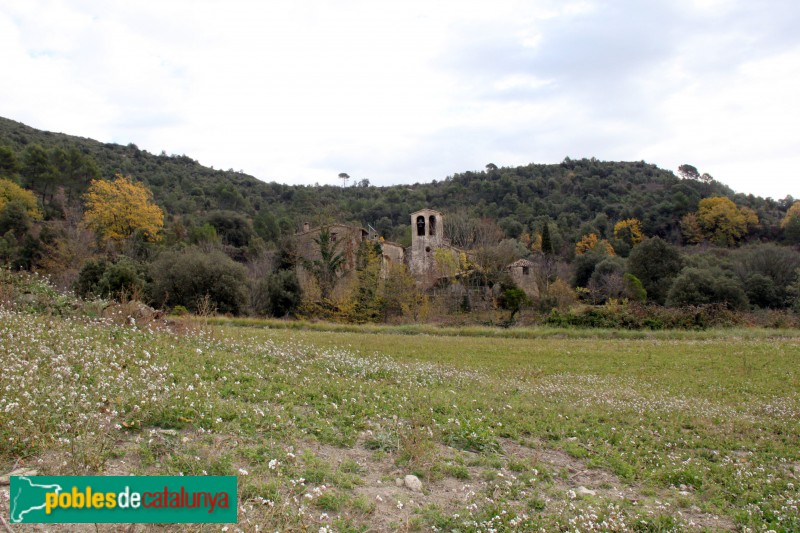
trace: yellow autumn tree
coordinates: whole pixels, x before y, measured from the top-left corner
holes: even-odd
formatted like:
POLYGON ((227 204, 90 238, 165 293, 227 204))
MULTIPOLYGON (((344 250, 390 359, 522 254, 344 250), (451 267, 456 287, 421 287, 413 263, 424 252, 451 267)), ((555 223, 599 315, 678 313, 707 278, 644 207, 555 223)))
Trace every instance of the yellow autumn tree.
POLYGON ((793 203, 789 208, 784 218, 780 221, 780 227, 785 230, 789 224, 793 222, 793 219, 797 219, 800 220, 800 200, 793 203))
POLYGON ((25 189, 10 180, 0 178, 0 212, 2 212, 8 203, 15 202, 22 205, 30 218, 34 220, 42 220, 42 213, 38 206, 36 196, 32 192, 25 189))
POLYGON ((614 238, 619 241, 626 242, 631 248, 644 240, 644 234, 641 227, 641 222, 635 218, 621 220, 614 225, 614 238))
POLYGON ((615 256, 615 250, 608 240, 604 239, 600 240, 596 234, 591 233, 587 235, 584 235, 576 245, 576 255, 582 255, 596 249, 603 250, 607 256, 615 256))
POLYGON ((84 216, 85 224, 107 240, 119 242, 140 231, 147 240, 154 241, 159 238, 158 234, 164 223, 163 211, 152 201, 152 193, 145 185, 133 181, 131 177, 118 174, 114 181, 93 180, 84 198, 86 210, 84 216))
POLYGON ((746 235, 749 228, 758 224, 758 218, 755 212, 748 208, 739 208, 727 197, 712 197, 700 200, 697 216, 698 222, 704 234, 709 241, 721 246, 733 246, 746 235))
POLYGON ((785 238, 790 242, 800 242, 800 201, 796 201, 789 208, 785 216, 780 222, 780 226, 784 233, 785 238))
POLYGON ((445 277, 453 277, 458 273, 460 266, 460 257, 454 254, 450 249, 443 248, 439 248, 434 251, 434 257, 435 263, 440 274, 445 277))
POLYGON ((682 217, 680 223, 680 227, 684 240, 688 244, 700 244, 703 240, 703 233, 699 223, 698 218, 696 213, 688 213, 682 217))

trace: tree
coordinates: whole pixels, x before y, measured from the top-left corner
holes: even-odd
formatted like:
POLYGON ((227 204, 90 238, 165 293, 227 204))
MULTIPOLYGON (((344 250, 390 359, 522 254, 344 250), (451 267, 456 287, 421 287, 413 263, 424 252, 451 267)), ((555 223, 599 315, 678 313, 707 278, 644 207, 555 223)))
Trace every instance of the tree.
POLYGON ((343 183, 343 187, 346 187, 347 183, 347 182, 350 178, 350 177, 347 173, 341 172, 343 173, 339 173, 338 177, 342 180, 343 183))
POLYGON ((356 322, 377 321, 382 317, 384 302, 382 292, 383 280, 381 276, 382 262, 381 249, 379 244, 365 241, 359 246, 356 273, 356 286, 352 298, 352 313, 350 318, 356 322))
POLYGON ((682 259, 676 248, 670 245, 658 237, 652 237, 635 246, 632 250, 627 263, 628 271, 640 280, 646 291, 649 300, 663 305, 673 280, 681 270, 683 265, 682 259))
POLYGON ((614 238, 625 243, 631 248, 644 240, 644 235, 641 226, 641 222, 637 219, 631 218, 622 220, 616 223, 614 227, 614 238))
POLYGON ((172 307, 181 305, 193 311, 197 311, 206 297, 212 306, 220 312, 225 313, 239 314, 245 311, 247 300, 247 275, 245 267, 235 262, 222 252, 217 250, 203 251, 194 247, 190 247, 180 251, 170 251, 162 253, 150 266, 150 272, 153 282, 151 288, 151 299, 158 306, 172 307))
POLYGON ((555 254, 555 249, 550 232, 549 223, 545 222, 543 225, 541 235, 541 250, 544 255, 549 257, 555 254))
MULTIPOLYGON (((751 281, 762 286, 756 290, 761 294, 768 294, 769 290, 759 277, 753 278, 756 274, 766 277, 771 281, 776 293, 776 300, 769 305, 776 308, 788 305, 787 288, 793 281, 795 270, 800 268, 800 253, 791 247, 783 246, 772 243, 759 243, 744 246, 736 250, 732 255, 733 262, 732 269, 750 291, 751 281)), ((766 296, 752 296, 750 302, 763 307, 766 296)))
POLYGON ((31 218, 22 203, 16 201, 12 201, 5 204, 0 211, 0 234, 10 238, 12 234, 15 239, 20 240, 29 233, 31 226, 31 218))
POLYGON ((438 248, 433 251, 434 259, 438 272, 441 277, 452 278, 461 270, 461 267, 458 255, 454 253, 451 249, 445 248, 438 248))
POLYGON ((609 257, 609 255, 604 247, 596 247, 582 254, 576 256, 572 264, 573 276, 573 285, 576 287, 587 287, 597 265, 609 257))
POLYGON ((254 233, 249 219, 241 214, 230 211, 217 211, 210 214, 207 219, 208 224, 214 227, 216 232, 223 244, 240 248, 246 247, 249 243, 254 233))
POLYGON ((625 264, 623 259, 611 256, 607 257, 596 264, 586 286, 591 292, 594 299, 600 302, 604 301, 609 298, 619 298, 624 296, 626 286, 624 277, 625 269, 625 264))
POLYGON ((44 201, 48 188, 56 178, 56 170, 53 166, 46 150, 38 144, 28 145, 23 154, 22 176, 26 178, 26 184, 31 187, 39 190, 44 201))
POLYGON ((317 244, 320 254, 320 258, 312 261, 308 260, 303 260, 303 265, 316 279, 319 285, 322 299, 329 299, 332 293, 340 273, 344 267, 344 257, 343 253, 337 250, 337 243, 332 240, 329 228, 321 228, 319 236, 312 240, 317 244))
POLYGON ((164 218, 162 210, 152 202, 152 192, 143 184, 135 182, 129 177, 117 174, 115 181, 93 180, 85 197, 85 208, 84 221, 87 226, 95 230, 103 239, 120 242, 139 232, 149 241, 155 241, 164 224, 164 218))
POLYGON ((752 305, 763 308, 778 308, 783 303, 780 298, 778 292, 772 279, 765 275, 758 273, 753 273, 745 280, 745 291, 749 300, 752 305))
POLYGON ((625 288, 625 295, 632 300, 639 302, 645 302, 647 298, 647 293, 641 281, 637 277, 630 273, 625 273, 623 277, 625 288))
POLYGON ((784 235, 789 242, 796 243, 800 243, 800 201, 795 201, 789 208, 786 214, 779 224, 784 233, 784 235))
POLYGON ((0 177, 13 178, 20 170, 21 166, 13 150, 6 146, 0 146, 0 177))
POLYGON ((789 208, 784 218, 782 219, 780 224, 781 228, 785 228, 789 224, 792 219, 796 218, 800 218, 800 200, 793 203, 789 208))
POLYGON ((684 164, 678 167, 678 171, 680 175, 683 179, 700 180, 700 175, 698 169, 692 165, 684 164))
POLYGON ((391 264, 384 285, 384 307, 387 317, 398 316, 410 318, 414 321, 425 320, 429 310, 428 296, 417 286, 415 278, 410 273, 403 263, 391 264))
POLYGON ((280 236, 280 228, 276 217, 267 209, 262 209, 255 217, 253 220, 253 230, 266 242, 276 242, 280 236))
POLYGON ((84 298, 99 297, 118 299, 124 297, 139 296, 143 294, 147 283, 145 268, 126 257, 121 257, 116 263, 110 264, 102 259, 97 260, 89 259, 83 265, 74 284, 74 288, 77 295, 84 298))
POLYGON ((699 305, 717 303, 723 303, 734 309, 741 309, 747 306, 747 297, 741 285, 735 280, 729 277, 721 270, 717 268, 706 269, 696 268, 686 268, 675 279, 669 291, 666 304, 673 307, 692 305, 699 305))
POLYGON ((700 200, 697 215, 699 224, 708 240, 720 246, 734 246, 747 232, 749 227, 758 223, 757 215, 751 210, 741 210, 727 197, 713 197, 700 200))
POLYGON ((800 314, 800 267, 794 272, 794 280, 787 288, 787 294, 788 296, 787 303, 796 313, 800 314))
POLYGON ((694 245, 703 242, 703 232, 696 213, 688 213, 681 218, 680 225, 682 235, 685 243, 694 245))
POLYGON ((31 192, 21 187, 15 183, 7 179, 0 179, 0 213, 4 210, 7 205, 13 202, 21 205, 28 217, 34 220, 42 220, 42 215, 41 210, 39 209, 35 195, 31 192))
POLYGON ((294 270, 277 270, 261 282, 256 291, 257 300, 254 304, 256 312, 277 317, 283 317, 292 314, 300 305, 302 298, 302 291, 294 270))
POLYGON ((524 291, 516 287, 510 287, 503 290, 498 300, 499 305, 504 309, 511 311, 509 322, 513 322, 514 318, 516 315, 528 301, 527 296, 524 291))
POLYGON ((591 232, 589 235, 584 235, 576 245, 576 255, 582 255, 588 252, 596 249, 601 250, 607 255, 611 256, 616 255, 613 246, 605 239, 599 240, 597 235, 591 232))
POLYGON ((599 241, 598 236, 594 233, 590 233, 583 236, 576 244, 575 251, 576 255, 583 255, 592 250, 596 247, 599 241))
POLYGON ((464 249, 468 249, 472 247, 476 238, 477 229, 479 222, 462 209, 454 211, 444 218, 444 236, 450 241, 453 246, 464 249))

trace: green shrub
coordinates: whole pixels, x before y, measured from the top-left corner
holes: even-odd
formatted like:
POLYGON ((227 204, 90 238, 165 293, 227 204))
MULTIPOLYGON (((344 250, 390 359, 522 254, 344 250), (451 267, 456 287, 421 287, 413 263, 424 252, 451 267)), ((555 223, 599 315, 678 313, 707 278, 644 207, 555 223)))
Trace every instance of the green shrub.
POLYGON ((151 288, 151 299, 157 306, 170 307, 181 305, 196 313, 199 304, 207 295, 213 308, 222 313, 240 314, 245 310, 247 299, 246 269, 218 250, 205 252, 193 247, 178 251, 163 252, 151 265, 150 271, 153 281, 151 288))
POLYGON ((294 270, 278 270, 260 282, 253 295, 253 307, 255 312, 260 315, 267 315, 277 317, 283 317, 294 313, 300 305, 302 298, 302 291, 294 270))
POLYGON ((634 301, 644 303, 647 299, 647 293, 641 281, 634 275, 630 273, 624 273, 623 279, 625 286, 625 292, 627 297, 634 301))
POLYGON ((564 311, 553 310, 544 322, 548 325, 558 327, 602 328, 607 329, 649 329, 653 330, 668 329, 705 329, 711 327, 726 327, 739 325, 745 322, 746 317, 731 310, 724 304, 712 304, 697 306, 687 306, 679 308, 666 308, 659 306, 634 303, 616 305, 590 306, 564 311))
POLYGON ((147 286, 146 273, 143 267, 127 258, 123 257, 116 262, 107 266, 98 283, 100 296, 117 299, 123 299, 129 297, 137 297, 143 294, 147 286))
POLYGON ((745 283, 747 297, 752 305, 763 308, 776 308, 781 304, 778 292, 772 279, 759 273, 749 275, 745 283))
POLYGON ((187 308, 185 306, 181 305, 177 305, 172 308, 171 313, 172 315, 179 316, 183 316, 188 314, 189 312, 187 308))
POLYGON ((88 298, 100 296, 100 281, 108 265, 104 259, 89 259, 84 263, 79 272, 78 277, 74 285, 75 293, 82 298, 88 298))
POLYGON ((75 293, 82 298, 91 298, 95 297, 110 298, 119 300, 123 297, 137 297, 145 293, 148 282, 148 277, 144 266, 125 257, 121 257, 116 263, 108 263, 105 259, 89 260, 85 262, 80 271, 74 286, 75 293))
POLYGON ((673 280, 681 270, 683 261, 678 250, 658 237, 653 237, 638 244, 633 248, 628 258, 628 271, 640 280, 647 292, 648 299, 659 304, 664 304, 673 280))
POLYGON ((674 281, 668 293, 667 306, 674 307, 713 304, 724 304, 734 309, 744 309, 748 303, 747 297, 740 283, 736 280, 726 275, 721 269, 715 268, 708 269, 694 268, 685 268, 674 281))

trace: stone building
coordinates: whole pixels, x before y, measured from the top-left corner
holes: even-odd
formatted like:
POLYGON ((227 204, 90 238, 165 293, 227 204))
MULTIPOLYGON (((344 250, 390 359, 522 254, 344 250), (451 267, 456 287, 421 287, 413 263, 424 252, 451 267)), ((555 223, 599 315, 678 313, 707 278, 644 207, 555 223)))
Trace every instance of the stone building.
MULTIPOLYGON (((360 227, 341 224, 331 224, 327 226, 331 234, 331 240, 337 243, 337 251, 344 253, 345 258, 342 278, 353 278, 355 271, 358 247, 365 241, 380 241, 382 252, 382 275, 387 274, 392 264, 405 263, 421 288, 428 289, 442 279, 455 275, 461 261, 461 251, 451 246, 444 237, 443 214, 433 209, 423 209, 410 214, 412 230, 411 246, 404 248, 396 243, 381 240, 374 234, 360 227), (447 268, 443 268, 440 262, 447 263, 447 268)), ((308 261, 313 261, 320 258, 319 247, 315 241, 319 236, 322 228, 310 228, 308 224, 304 224, 303 230, 295 235, 298 257, 308 261)), ((310 274, 300 265, 298 269, 298 278, 305 288, 308 284, 310 274)))
POLYGON ((525 259, 519 259, 506 267, 507 270, 513 282, 531 298, 538 298, 539 294, 539 290, 534 273, 536 265, 532 261, 525 259))
POLYGON ((426 287, 433 285, 437 278, 437 268, 434 251, 443 245, 444 239, 442 216, 440 212, 430 209, 423 209, 410 214, 411 223, 412 241, 410 248, 406 252, 407 257, 406 261, 410 272, 418 281, 422 285, 426 287))
MULTIPOLYGON (((331 235, 331 241, 335 247, 336 251, 343 254, 343 265, 339 287, 346 287, 355 277, 358 250, 362 242, 369 239, 369 232, 361 227, 335 223, 326 226, 331 235)), ((300 260, 296 270, 299 282, 305 290, 314 285, 311 274, 302 266, 303 260, 312 262, 321 259, 319 245, 314 241, 319 239, 323 227, 310 228, 309 223, 305 223, 302 231, 295 234, 295 242, 297 255, 300 260)), ((339 292, 335 288, 334 296, 339 292)))

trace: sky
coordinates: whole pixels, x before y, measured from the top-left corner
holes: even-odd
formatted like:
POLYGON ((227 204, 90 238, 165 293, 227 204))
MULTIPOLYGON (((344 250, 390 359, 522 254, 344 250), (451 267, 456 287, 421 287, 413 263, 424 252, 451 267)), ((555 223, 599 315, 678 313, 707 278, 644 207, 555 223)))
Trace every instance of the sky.
POLYGON ((800 196, 800 4, 797 0, 527 0, 461 1, 315 0, 138 0, 134 1, 0 0, 0 115, 40 129, 124 144, 133 143, 149 152, 185 155, 213 168, 241 170, 262 180, 296 184, 339 183, 339 172, 375 185, 427 182, 488 165, 511 166, 595 157, 601 160, 644 161, 675 172, 680 164, 690 164, 740 192, 778 199, 800 196))

